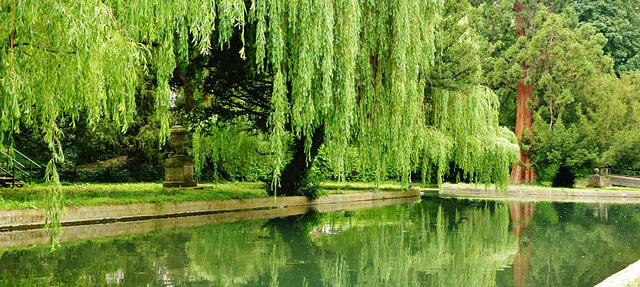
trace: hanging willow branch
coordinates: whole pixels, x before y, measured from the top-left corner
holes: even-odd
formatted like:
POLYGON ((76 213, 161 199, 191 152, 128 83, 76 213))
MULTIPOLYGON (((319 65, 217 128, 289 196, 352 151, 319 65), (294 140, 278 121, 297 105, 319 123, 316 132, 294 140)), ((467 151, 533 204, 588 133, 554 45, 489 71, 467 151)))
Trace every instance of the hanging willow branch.
POLYGON ((168 110, 170 99, 169 81, 176 64, 176 58, 187 62, 190 46, 204 54, 210 49, 212 34, 217 27, 217 44, 223 46, 236 30, 243 33, 246 10, 244 1, 230 0, 216 2, 201 0, 103 0, 29 1, 0 0, 0 62, 0 134, 4 137, 18 131, 21 124, 42 132, 53 156, 46 169, 46 180, 52 183, 47 209, 47 226, 53 230, 53 238, 57 238, 59 218, 63 211, 63 202, 56 165, 64 160, 60 140, 59 124, 74 123, 82 117, 91 127, 102 123, 113 124, 126 130, 135 115, 135 94, 145 73, 154 73, 157 81, 156 104, 162 125, 161 138, 167 138, 169 126, 168 110))

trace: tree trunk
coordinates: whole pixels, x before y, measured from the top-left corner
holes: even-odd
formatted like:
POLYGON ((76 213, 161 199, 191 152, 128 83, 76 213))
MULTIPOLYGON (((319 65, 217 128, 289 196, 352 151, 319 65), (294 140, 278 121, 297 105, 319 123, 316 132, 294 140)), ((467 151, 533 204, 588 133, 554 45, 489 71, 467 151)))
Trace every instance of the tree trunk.
POLYGON ((180 81, 184 89, 185 97, 184 107, 184 111, 188 113, 192 111, 195 106, 194 89, 192 82, 190 77, 183 72, 181 63, 178 62, 174 69, 173 74, 174 78, 180 81))
POLYGON ((312 144, 308 156, 305 152, 305 137, 295 139, 294 146, 294 152, 292 160, 284 167, 280 180, 281 184, 277 191, 277 195, 308 195, 306 194, 301 194, 299 191, 303 184, 303 182, 318 154, 319 149, 324 141, 324 126, 322 125, 314 130, 312 137, 312 144))
MULTIPOLYGON (((517 96, 516 115, 515 134, 519 141, 522 141, 523 132, 526 128, 526 136, 530 137, 528 142, 533 143, 533 132, 532 128, 533 120, 533 112, 528 107, 526 103, 533 100, 533 83, 525 84, 524 80, 528 75, 528 71, 529 65, 525 63, 523 66, 523 78, 517 82, 517 96)), ((510 178, 511 184, 531 183, 535 183, 535 171, 531 163, 531 159, 528 153, 520 149, 520 163, 514 164, 510 178)), ((523 18, 521 14, 525 8, 524 3, 516 0, 514 7, 516 14, 516 39, 525 36, 525 29, 528 25, 528 21, 523 18)))

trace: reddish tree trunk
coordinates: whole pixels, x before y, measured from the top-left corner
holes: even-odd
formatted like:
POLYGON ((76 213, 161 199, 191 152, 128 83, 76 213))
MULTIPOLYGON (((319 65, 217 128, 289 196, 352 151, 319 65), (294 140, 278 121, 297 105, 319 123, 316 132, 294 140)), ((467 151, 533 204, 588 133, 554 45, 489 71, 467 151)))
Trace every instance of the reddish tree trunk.
MULTIPOLYGON (((515 134, 519 141, 521 140, 525 129, 527 130, 526 135, 530 137, 530 142, 533 142, 533 133, 532 129, 533 119, 533 112, 528 107, 526 103, 533 100, 533 83, 525 84, 524 80, 527 76, 528 64, 523 64, 523 78, 517 82, 517 98, 516 113, 515 134)), ((531 162, 530 156, 522 150, 520 150, 520 163, 514 164, 510 178, 511 183, 515 184, 528 183, 535 183, 535 172, 531 162)), ((516 14, 516 39, 525 36, 525 29, 528 24, 521 14, 525 8, 524 4, 520 1, 516 1, 514 7, 516 14)))

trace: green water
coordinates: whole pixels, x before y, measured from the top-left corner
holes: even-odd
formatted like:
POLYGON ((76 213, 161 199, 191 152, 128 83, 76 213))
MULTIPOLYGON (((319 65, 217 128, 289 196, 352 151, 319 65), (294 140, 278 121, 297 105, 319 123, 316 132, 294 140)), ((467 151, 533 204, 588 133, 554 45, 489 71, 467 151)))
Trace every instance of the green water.
POLYGON ((110 285, 137 286, 592 286, 640 258, 640 206, 560 203, 503 203, 446 199, 424 199, 420 203, 354 211, 308 214, 283 218, 250 221, 111 238, 66 243, 52 254, 46 245, 0 250, 0 286, 95 286, 110 285))

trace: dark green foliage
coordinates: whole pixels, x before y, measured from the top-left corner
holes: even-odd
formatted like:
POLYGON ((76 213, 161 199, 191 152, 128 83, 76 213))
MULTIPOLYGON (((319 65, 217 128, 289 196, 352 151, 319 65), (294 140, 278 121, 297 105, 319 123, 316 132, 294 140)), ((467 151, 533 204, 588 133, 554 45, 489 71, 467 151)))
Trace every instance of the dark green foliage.
POLYGON ((70 182, 101 183, 115 183, 132 182, 133 180, 126 169, 121 166, 115 165, 108 166, 92 169, 63 169, 59 170, 61 181, 70 182))
POLYGON ((60 170, 60 177, 62 181, 69 182, 92 183, 115 183, 138 182, 161 182, 164 178, 164 166, 161 164, 139 163, 128 161, 125 165, 117 164, 113 164, 101 166, 95 168, 87 169, 69 168, 60 170))
POLYGON ((534 164, 538 172, 537 176, 540 181, 545 181, 550 182, 559 180, 567 174, 571 174, 578 177, 583 177, 592 173, 592 167, 597 161, 597 155, 592 148, 584 146, 583 137, 574 125, 567 128, 561 120, 551 127, 545 123, 537 116, 534 122, 535 144, 536 152, 534 158, 534 164), (560 174, 560 178, 557 178, 561 170, 565 175, 560 174))
POLYGON ((520 1, 525 7, 526 12, 517 15, 513 12, 514 1, 470 1, 476 8, 478 20, 474 27, 489 41, 489 55, 482 66, 487 70, 485 79, 501 98, 500 123, 511 127, 515 121, 515 94, 516 82, 526 72, 528 77, 524 81, 533 83, 534 99, 528 104, 534 111, 534 143, 521 143, 532 157, 540 181, 553 182, 557 185, 571 185, 571 176, 582 177, 591 174, 594 167, 617 167, 621 169, 632 169, 640 167, 637 154, 640 149, 636 118, 630 115, 637 114, 638 94, 637 76, 628 73, 640 62, 637 55, 640 48, 639 2, 621 0, 609 1, 595 0, 573 1, 520 1), (516 41, 515 24, 516 15, 524 20, 525 36, 516 41), (569 183, 560 183, 567 178, 569 183))
POLYGON ((320 197, 326 195, 326 193, 323 189, 321 185, 322 177, 318 169, 312 166, 308 172, 306 173, 301 185, 296 191, 296 195, 306 196, 310 198, 315 199, 320 197))
POLYGON ((602 49, 615 60, 614 68, 617 73, 640 70, 640 3, 636 0, 583 0, 581 1, 570 1, 566 7, 575 10, 580 22, 585 24, 589 24, 606 37, 608 41, 602 49))

